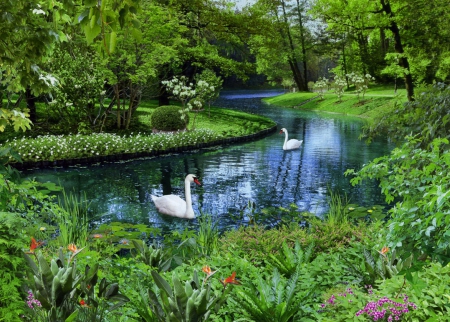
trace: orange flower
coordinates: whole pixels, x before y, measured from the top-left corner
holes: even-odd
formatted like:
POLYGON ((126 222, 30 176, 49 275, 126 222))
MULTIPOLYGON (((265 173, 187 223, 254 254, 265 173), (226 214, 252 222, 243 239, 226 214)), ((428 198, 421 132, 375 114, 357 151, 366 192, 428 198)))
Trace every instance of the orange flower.
POLYGON ((93 233, 92 238, 101 238, 104 236, 101 234, 94 234, 93 233))
POLYGON ((209 276, 213 274, 214 273, 208 265, 205 265, 202 269, 203 272, 209 276))
POLYGON ((68 248, 68 250, 74 253, 75 253, 79 250, 78 249, 76 245, 72 243, 73 244, 69 244, 67 248, 68 248))
POLYGON ((231 276, 228 277, 224 280, 220 280, 221 283, 226 287, 227 284, 233 284, 238 285, 242 284, 238 281, 240 280, 235 279, 236 272, 233 272, 231 276))
POLYGON ((378 251, 381 255, 386 256, 385 254, 389 251, 389 248, 385 246, 385 247, 382 248, 381 251, 378 251))

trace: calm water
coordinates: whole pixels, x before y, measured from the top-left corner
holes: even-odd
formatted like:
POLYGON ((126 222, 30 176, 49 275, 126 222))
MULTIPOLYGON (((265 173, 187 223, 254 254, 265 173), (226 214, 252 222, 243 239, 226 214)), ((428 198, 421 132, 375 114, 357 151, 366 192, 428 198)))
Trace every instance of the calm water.
POLYGON ((289 137, 304 140, 300 149, 292 151, 283 151, 284 134, 276 133, 258 141, 213 147, 192 152, 118 163, 106 163, 85 167, 25 170, 24 175, 42 182, 49 181, 61 184, 68 191, 86 193, 91 203, 91 209, 100 222, 120 221, 145 224, 162 228, 166 230, 181 229, 187 226, 195 226, 197 222, 168 217, 157 213, 149 195, 176 194, 184 197, 184 177, 189 173, 197 174, 203 186, 191 185, 195 213, 212 213, 219 221, 222 229, 236 225, 231 215, 236 215, 252 200, 258 209, 269 207, 288 206, 294 202, 300 209, 321 215, 327 211, 327 197, 331 191, 342 194, 346 193, 353 203, 365 206, 384 203, 375 182, 352 187, 344 173, 346 169, 353 168, 360 169, 362 165, 379 156, 387 154, 392 147, 382 140, 368 145, 358 139, 362 124, 359 119, 333 114, 297 111, 293 109, 268 107, 261 103, 261 98, 280 94, 280 91, 235 91, 223 92, 216 105, 265 115, 275 120, 280 128, 285 127, 289 132, 289 137))

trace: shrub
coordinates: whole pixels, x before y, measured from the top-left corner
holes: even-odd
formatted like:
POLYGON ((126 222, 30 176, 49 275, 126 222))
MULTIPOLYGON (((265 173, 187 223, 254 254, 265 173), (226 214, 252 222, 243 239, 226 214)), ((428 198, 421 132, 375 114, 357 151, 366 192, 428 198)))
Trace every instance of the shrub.
POLYGON ((180 107, 168 105, 169 106, 163 106, 159 107, 155 110, 151 116, 151 122, 153 129, 165 131, 176 131, 185 129, 187 124, 189 123, 189 115, 186 115, 187 120, 182 120, 180 113, 180 107))
POLYGON ((434 138, 443 138, 450 139, 450 116, 448 112, 450 107, 450 86, 443 83, 437 83, 418 94, 415 95, 415 101, 396 106, 388 113, 384 114, 374 123, 364 128, 364 135, 370 141, 376 137, 381 136, 387 136, 397 142, 403 143, 406 136, 412 136, 421 139, 416 142, 416 146, 422 148, 432 148, 434 138))

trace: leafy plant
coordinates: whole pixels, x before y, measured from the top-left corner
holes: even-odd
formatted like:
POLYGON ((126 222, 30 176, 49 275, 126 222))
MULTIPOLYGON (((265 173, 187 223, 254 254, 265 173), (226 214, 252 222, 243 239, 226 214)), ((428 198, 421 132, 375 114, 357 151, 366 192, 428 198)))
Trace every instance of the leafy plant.
POLYGON ((171 265, 172 259, 171 257, 167 259, 165 257, 167 256, 161 248, 154 245, 148 245, 141 240, 132 240, 135 249, 138 257, 147 265, 151 267, 163 272, 169 270, 171 265))
POLYGON ((242 314, 248 317, 235 320, 238 321, 248 321, 249 318, 253 321, 264 322, 284 322, 301 319, 303 312, 307 309, 302 306, 302 300, 308 297, 313 290, 312 288, 307 292, 301 292, 297 287, 297 282, 299 278, 299 273, 298 269, 288 280, 284 280, 276 268, 274 269, 270 281, 265 281, 261 276, 258 280, 256 285, 250 284, 241 289, 237 290, 235 294, 228 300, 243 309, 242 314))
POLYGON ((383 294, 391 296, 393 298, 404 297, 404 294, 408 294, 411 302, 416 303, 418 307, 407 315, 413 321, 443 321, 447 320, 450 313, 449 295, 450 289, 450 265, 443 266, 439 263, 431 262, 419 271, 410 274, 406 281, 402 275, 397 275, 389 279, 378 281, 376 286, 378 294, 383 294))
POLYGON ((41 252, 33 253, 36 259, 36 263, 28 254, 24 254, 26 260, 31 270, 29 279, 34 281, 34 297, 40 304, 40 310, 44 311, 49 320, 54 321, 61 321, 59 320, 72 321, 77 317, 84 318, 90 317, 91 320, 99 321, 103 321, 106 314, 113 311, 130 300, 119 292, 119 287, 117 283, 108 283, 105 277, 98 284, 98 263, 92 269, 87 265, 83 274, 78 272, 75 257, 82 251, 73 244, 68 246, 72 253, 67 261, 61 247, 59 250, 57 259, 52 259, 49 264, 41 252), (97 293, 95 291, 97 285, 98 287, 97 293), (78 301, 79 297, 83 298, 78 301))
POLYGON ((199 253, 203 256, 209 256, 217 252, 219 248, 219 237, 218 222, 214 220, 212 216, 207 214, 203 214, 198 218, 199 226, 198 232, 195 236, 196 242, 199 247, 199 253))
MULTIPOLYGON (((155 271, 150 272, 159 291, 158 293, 152 290, 148 289, 148 297, 150 305, 152 309, 152 313, 157 316, 160 321, 176 322, 188 322, 207 321, 212 311, 218 310, 224 301, 231 288, 225 288, 218 296, 212 291, 210 283, 200 283, 198 278, 197 271, 194 270, 193 278, 185 282, 184 286, 175 272, 172 274, 172 281, 173 287, 160 275, 155 271)), ((145 321, 154 321, 150 319, 145 321)))
POLYGON ((380 180, 381 191, 385 196, 387 202, 397 201, 395 207, 390 209, 389 230, 386 230, 386 240, 389 247, 401 247, 406 251, 416 253, 418 258, 423 252, 445 264, 450 261, 449 247, 450 243, 450 224, 445 218, 450 210, 448 201, 450 197, 450 153, 441 151, 443 147, 448 144, 448 139, 435 139, 430 150, 416 148, 418 140, 410 137, 402 147, 394 149, 389 156, 377 158, 357 172, 353 170, 347 170, 345 175, 353 175, 351 182, 354 186, 364 179, 376 179, 380 180))
POLYGON ((349 268, 355 276, 359 276, 363 285, 374 285, 376 280, 383 279, 388 279, 400 273, 401 271, 409 269, 413 263, 413 255, 410 255, 403 260, 397 256, 397 251, 394 249, 389 255, 389 249, 385 246, 382 250, 377 252, 375 256, 367 249, 363 249, 363 258, 358 264, 354 264, 356 259, 349 260, 347 257, 345 260, 348 264, 349 268))
POLYGON ((310 263, 313 257, 314 244, 312 242, 304 251, 299 242, 295 241, 294 249, 290 248, 285 241, 282 246, 282 251, 277 254, 268 254, 267 261, 269 264, 275 268, 282 274, 288 278, 292 276, 296 272, 299 265, 306 265, 310 263))
POLYGON ((335 225, 348 224, 349 220, 348 219, 348 207, 349 201, 346 195, 343 197, 337 193, 330 191, 329 202, 328 201, 329 207, 328 213, 325 216, 325 220, 331 225, 335 225))
POLYGON ((73 314, 76 316, 76 299, 72 296, 83 278, 77 273, 75 261, 70 261, 66 266, 66 261, 61 248, 58 259, 52 259, 49 265, 41 252, 35 253, 37 265, 30 256, 24 254, 26 260, 32 271, 29 280, 34 281, 35 297, 42 305, 42 309, 48 311, 48 317, 53 321, 66 319, 73 314))

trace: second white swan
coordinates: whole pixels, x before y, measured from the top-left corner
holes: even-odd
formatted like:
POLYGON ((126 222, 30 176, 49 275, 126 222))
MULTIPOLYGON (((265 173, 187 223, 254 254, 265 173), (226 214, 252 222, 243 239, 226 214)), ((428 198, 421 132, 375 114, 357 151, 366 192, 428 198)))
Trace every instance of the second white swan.
POLYGON ((188 219, 194 219, 195 215, 192 206, 192 201, 191 197, 190 184, 193 182, 199 185, 201 185, 196 176, 192 174, 188 174, 185 179, 185 201, 178 196, 172 194, 159 197, 152 195, 150 195, 158 211, 163 214, 176 217, 188 219))
POLYGON ((291 150, 296 149, 300 147, 303 141, 303 140, 292 139, 288 140, 288 131, 284 128, 283 127, 280 131, 280 134, 284 132, 285 134, 285 139, 283 147, 283 150, 291 150))

